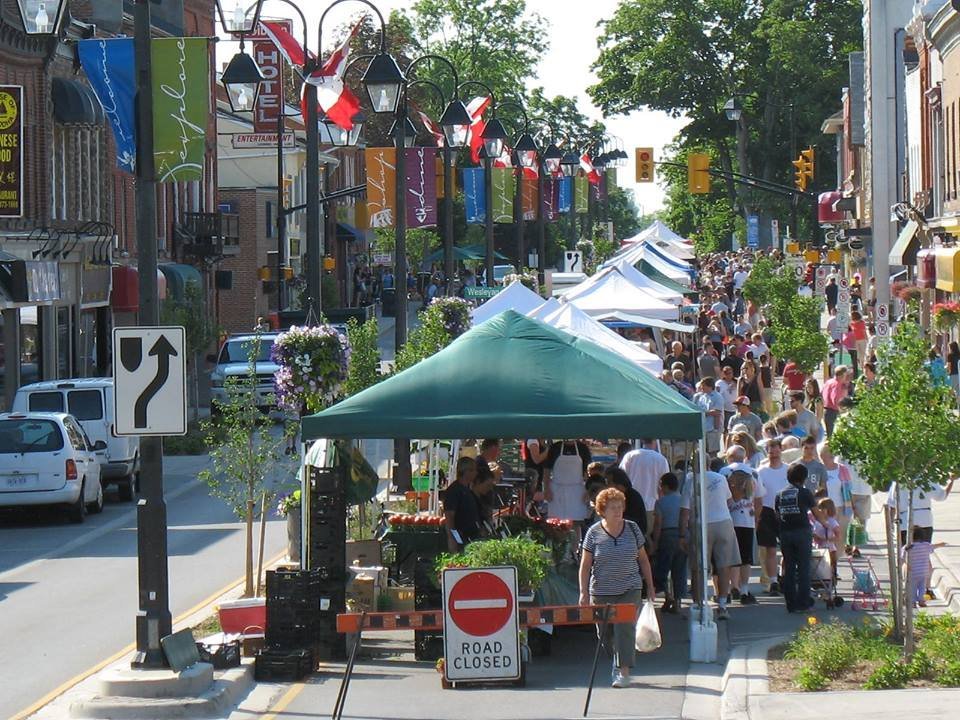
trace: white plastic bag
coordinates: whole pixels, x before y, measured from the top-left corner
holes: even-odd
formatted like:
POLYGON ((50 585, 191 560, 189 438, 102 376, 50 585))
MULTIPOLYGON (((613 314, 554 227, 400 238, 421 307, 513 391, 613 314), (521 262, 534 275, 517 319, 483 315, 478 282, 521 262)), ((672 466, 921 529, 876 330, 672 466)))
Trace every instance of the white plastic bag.
POLYGON ((650 601, 645 601, 637 622, 635 636, 635 649, 642 653, 651 652, 660 648, 662 643, 659 625, 655 611, 654 603, 650 601))

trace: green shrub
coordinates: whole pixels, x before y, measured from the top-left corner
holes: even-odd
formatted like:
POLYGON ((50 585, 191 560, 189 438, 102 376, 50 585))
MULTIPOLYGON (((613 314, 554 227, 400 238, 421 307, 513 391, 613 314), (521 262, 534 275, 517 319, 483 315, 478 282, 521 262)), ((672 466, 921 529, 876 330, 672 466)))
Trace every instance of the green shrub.
POLYGON ((801 630, 791 642, 785 654, 785 658, 799 660, 805 668, 825 677, 834 676, 850 667, 859 659, 853 629, 848 625, 838 622, 827 624, 817 624, 801 630))
POLYGON ((802 667, 794 680, 795 684, 801 689, 805 691, 819 691, 824 689, 828 682, 826 677, 809 667, 802 667))
POLYGON ((535 591, 542 583, 551 564, 549 548, 524 537, 511 537, 503 539, 479 541, 468 544, 462 553, 454 555, 444 553, 437 558, 436 567, 439 576, 445 567, 471 567, 516 566, 518 589, 535 591))
POLYGON ((208 439, 198 423, 191 423, 188 427, 188 432, 182 436, 164 436, 163 441, 163 454, 172 456, 187 455, 198 455, 205 454, 209 448, 208 439))
POLYGON ((864 684, 864 689, 894 689, 903 688, 911 677, 910 665, 901 659, 888 659, 879 665, 864 684))

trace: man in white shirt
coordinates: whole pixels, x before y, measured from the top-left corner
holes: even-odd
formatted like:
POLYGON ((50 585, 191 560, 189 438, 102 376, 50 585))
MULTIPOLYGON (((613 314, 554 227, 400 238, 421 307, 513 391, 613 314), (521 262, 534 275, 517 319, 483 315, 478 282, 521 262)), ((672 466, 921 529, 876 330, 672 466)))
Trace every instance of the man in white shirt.
POLYGON ((727 597, 734 568, 740 565, 740 554, 735 531, 728 504, 732 496, 726 477, 720 473, 707 471, 704 481, 707 533, 707 558, 716 572, 715 581, 716 598, 718 606, 717 613, 717 620, 727 618, 727 597))
POLYGON ((744 284, 749 276, 747 272, 743 269, 738 266, 733 275, 733 280, 735 289, 742 289, 744 284))
POLYGON ((720 450, 720 446, 723 429, 723 414, 724 400, 720 393, 716 391, 714 377, 703 377, 698 384, 698 390, 693 399, 694 403, 700 407, 705 414, 706 444, 708 453, 716 453, 720 450))
POLYGON ((787 467, 781 460, 782 447, 780 438, 771 438, 766 443, 767 459, 758 469, 758 477, 765 490, 760 514, 757 521, 757 543, 763 555, 763 574, 769 581, 768 595, 779 595, 779 585, 776 580, 777 576, 777 550, 779 529, 774 506, 776 495, 788 485, 787 476, 787 467))
POLYGON ((643 499, 647 514, 648 528, 653 528, 653 511, 658 495, 660 478, 670 470, 667 460, 657 449, 657 441, 653 439, 643 439, 641 448, 627 452, 620 463, 620 468, 625 471, 631 481, 632 486, 639 492, 643 499))
POLYGON ((724 413, 722 428, 727 428, 730 418, 737 412, 735 403, 739 395, 736 378, 735 379, 733 368, 727 365, 721 367, 721 375, 715 386, 717 391, 721 396, 723 400, 723 409, 724 413))
POLYGON ((758 363, 762 355, 766 355, 770 358, 770 351, 768 346, 763 341, 761 333, 754 333, 751 338, 752 344, 748 346, 748 351, 754 352, 753 353, 754 358, 758 363))
MULTIPOLYGON (((932 501, 944 501, 951 492, 954 480, 952 478, 946 486, 934 485, 928 492, 915 487, 913 491, 913 527, 923 529, 925 542, 932 542, 933 526, 932 501)), ((912 533, 908 533, 910 494, 906 488, 901 488, 895 480, 890 487, 886 503, 887 511, 891 516, 897 511, 897 496, 899 492, 899 523, 901 544, 905 545, 913 538, 912 533)))

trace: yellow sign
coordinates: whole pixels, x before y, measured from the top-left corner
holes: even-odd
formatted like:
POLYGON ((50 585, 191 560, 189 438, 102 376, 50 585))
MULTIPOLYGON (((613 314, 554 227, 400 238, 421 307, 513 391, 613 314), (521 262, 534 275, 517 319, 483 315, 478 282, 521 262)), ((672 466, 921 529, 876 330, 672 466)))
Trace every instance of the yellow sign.
POLYGON ((6 91, 0 91, 0 130, 7 130, 17 121, 18 115, 18 103, 16 99, 13 95, 6 91))

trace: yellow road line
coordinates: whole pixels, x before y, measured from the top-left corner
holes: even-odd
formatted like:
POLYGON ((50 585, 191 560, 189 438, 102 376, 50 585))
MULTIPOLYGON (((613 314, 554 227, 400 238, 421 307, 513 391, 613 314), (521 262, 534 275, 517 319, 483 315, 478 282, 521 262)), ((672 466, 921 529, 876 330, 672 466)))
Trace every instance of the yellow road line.
MULTIPOLYGON (((121 650, 61 684, 25 709, 11 717, 10 720, 23 720, 37 712, 46 705, 87 678, 123 657, 136 649, 136 643, 131 643, 121 650)), ((174 626, 209 605, 217 599, 245 581, 245 575, 237 580, 233 581, 174 618, 172 622, 174 626)), ((287 552, 283 551, 265 563, 264 567, 270 567, 284 557, 287 552)))
POLYGON ((277 714, 283 712, 290 704, 306 687, 306 683, 302 682, 297 682, 290 687, 280 698, 275 705, 270 708, 267 713, 261 716, 260 720, 275 720, 277 714))

